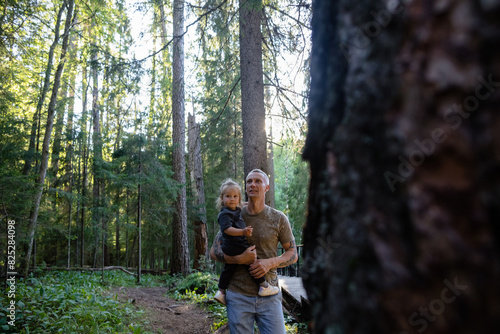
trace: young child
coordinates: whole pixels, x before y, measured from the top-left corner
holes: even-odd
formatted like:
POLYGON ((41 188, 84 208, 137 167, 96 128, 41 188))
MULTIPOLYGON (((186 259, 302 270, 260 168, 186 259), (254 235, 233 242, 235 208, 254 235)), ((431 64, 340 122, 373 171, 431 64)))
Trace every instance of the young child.
MULTIPOLYGON (((233 256, 241 254, 250 246, 245 237, 251 236, 253 230, 251 226, 246 226, 241 216, 241 208, 242 204, 241 193, 241 187, 234 180, 228 179, 222 183, 220 190, 220 195, 217 201, 217 208, 220 208, 218 219, 222 235, 222 251, 227 255, 233 256)), ((225 293, 232 276, 239 265, 237 264, 225 264, 219 280, 219 289, 214 298, 219 302, 225 305, 225 293)), ((258 279, 254 278, 254 281, 260 286, 258 294, 262 296, 276 295, 279 291, 279 288, 268 284, 263 276, 258 279)))

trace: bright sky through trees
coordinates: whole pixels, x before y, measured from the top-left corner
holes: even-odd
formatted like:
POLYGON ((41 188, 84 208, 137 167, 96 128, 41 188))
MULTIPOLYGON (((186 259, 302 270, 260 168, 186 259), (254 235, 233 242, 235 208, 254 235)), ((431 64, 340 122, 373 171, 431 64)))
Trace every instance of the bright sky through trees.
MULTIPOLYGON (((305 51, 298 56, 283 51, 277 59, 278 64, 277 75, 280 87, 286 89, 281 93, 287 95, 286 99, 277 96, 275 87, 267 87, 266 93, 272 94, 266 103, 267 117, 266 124, 268 136, 272 125, 273 139, 277 139, 291 136, 298 139, 304 137, 303 126, 306 122, 305 118, 307 105, 307 91, 305 75, 303 68, 310 51, 310 31, 305 31, 309 34, 304 37, 305 51), (287 113, 283 111, 284 106, 290 110, 295 110, 294 116, 288 115, 284 117, 287 113)), ((144 4, 131 0, 127 0, 127 7, 131 23, 131 31, 134 43, 129 56, 143 61, 143 69, 151 69, 151 56, 154 51, 153 38, 151 31, 151 27, 153 20, 152 10, 150 6, 146 9, 144 4)), ((192 113, 193 106, 192 99, 200 88, 196 81, 196 73, 198 66, 196 60, 201 54, 200 42, 196 40, 196 23, 197 19, 186 3, 185 11, 186 19, 185 23, 186 34, 184 35, 186 48, 185 70, 186 110, 186 116, 192 113)), ((141 92, 137 99, 138 106, 145 107, 149 101, 151 80, 151 76, 142 76, 141 92)), ((172 39, 172 32, 171 17, 167 15, 167 42, 172 39)), ((162 47, 157 35, 156 50, 162 47)), ((198 111, 196 120, 200 121, 204 118, 198 111)), ((281 22, 285 26, 291 22, 281 22)))

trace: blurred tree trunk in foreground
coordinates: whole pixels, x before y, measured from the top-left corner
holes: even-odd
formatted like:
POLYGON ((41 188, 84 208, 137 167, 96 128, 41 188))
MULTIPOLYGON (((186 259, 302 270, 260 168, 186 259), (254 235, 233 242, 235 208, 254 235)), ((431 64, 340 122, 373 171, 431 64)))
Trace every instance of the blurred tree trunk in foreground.
POLYGON ((311 177, 308 219, 304 234, 305 258, 303 277, 313 308, 315 332, 320 333, 493 333, 500 328, 500 225, 500 113, 500 23, 496 19, 500 14, 500 1, 354 1, 315 0, 314 5, 309 131, 304 156, 311 164, 311 177))

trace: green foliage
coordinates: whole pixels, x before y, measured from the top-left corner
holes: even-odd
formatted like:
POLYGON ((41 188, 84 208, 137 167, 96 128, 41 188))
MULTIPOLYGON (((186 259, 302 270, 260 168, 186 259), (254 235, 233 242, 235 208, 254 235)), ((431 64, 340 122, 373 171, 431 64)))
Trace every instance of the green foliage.
POLYGON ((210 312, 214 322, 211 329, 215 330, 227 323, 227 316, 226 307, 216 302, 213 298, 218 288, 217 285, 218 277, 208 272, 195 272, 185 277, 178 275, 168 276, 166 282, 167 285, 170 289, 169 296, 178 300, 187 300, 197 304, 206 310, 210 312))
POLYGON ((309 333, 307 324, 305 323, 299 323, 292 317, 288 315, 284 315, 285 321, 286 333, 289 334, 305 334, 309 333))
MULTIPOLYGON (((119 270, 109 270, 104 272, 104 277, 101 283, 104 286, 108 286, 115 287, 113 286, 126 287, 133 287, 137 286, 136 277, 119 270)), ((149 274, 141 274, 141 281, 140 285, 150 287, 156 287, 164 285, 164 276, 153 275, 149 274)), ((101 272, 97 272, 93 274, 101 278, 101 272)))
POLYGON ((217 290, 217 285, 218 279, 211 274, 206 272, 194 272, 183 278, 181 275, 176 275, 170 276, 167 280, 167 284, 170 288, 170 291, 180 295, 185 294, 191 293, 202 294, 214 294, 217 290))
POLYGON ((307 194, 309 178, 309 172, 307 163, 303 161, 299 152, 302 148, 303 143, 300 141, 295 141, 291 139, 282 142, 282 146, 275 149, 274 159, 275 159, 276 189, 276 208, 283 211, 288 217, 298 244, 302 243, 302 229, 306 221, 307 203, 307 194))
MULTIPOLYGON (((141 312, 131 308, 125 304, 121 304, 114 298, 106 295, 105 291, 100 283, 102 277, 95 273, 65 272, 55 272, 39 277, 30 276, 26 279, 22 279, 16 282, 16 313, 15 328, 10 328, 5 321, 5 317, 7 310, 6 306, 9 301, 4 290, 0 295, 1 308, 0 313, 0 328, 7 333, 56 333, 60 332, 67 333, 142 333, 142 326, 137 324, 141 312)), ((118 273, 106 273, 107 279, 115 283, 122 283, 125 277, 118 273)))

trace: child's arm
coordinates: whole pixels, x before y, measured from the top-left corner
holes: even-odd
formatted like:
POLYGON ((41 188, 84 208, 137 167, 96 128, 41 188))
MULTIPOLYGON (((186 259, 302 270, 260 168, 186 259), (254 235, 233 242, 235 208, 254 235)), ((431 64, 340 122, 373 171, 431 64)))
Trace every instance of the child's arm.
POLYGON ((224 230, 224 233, 231 236, 251 236, 252 234, 253 228, 250 226, 248 226, 243 229, 241 229, 233 227, 228 227, 228 228, 224 230))

